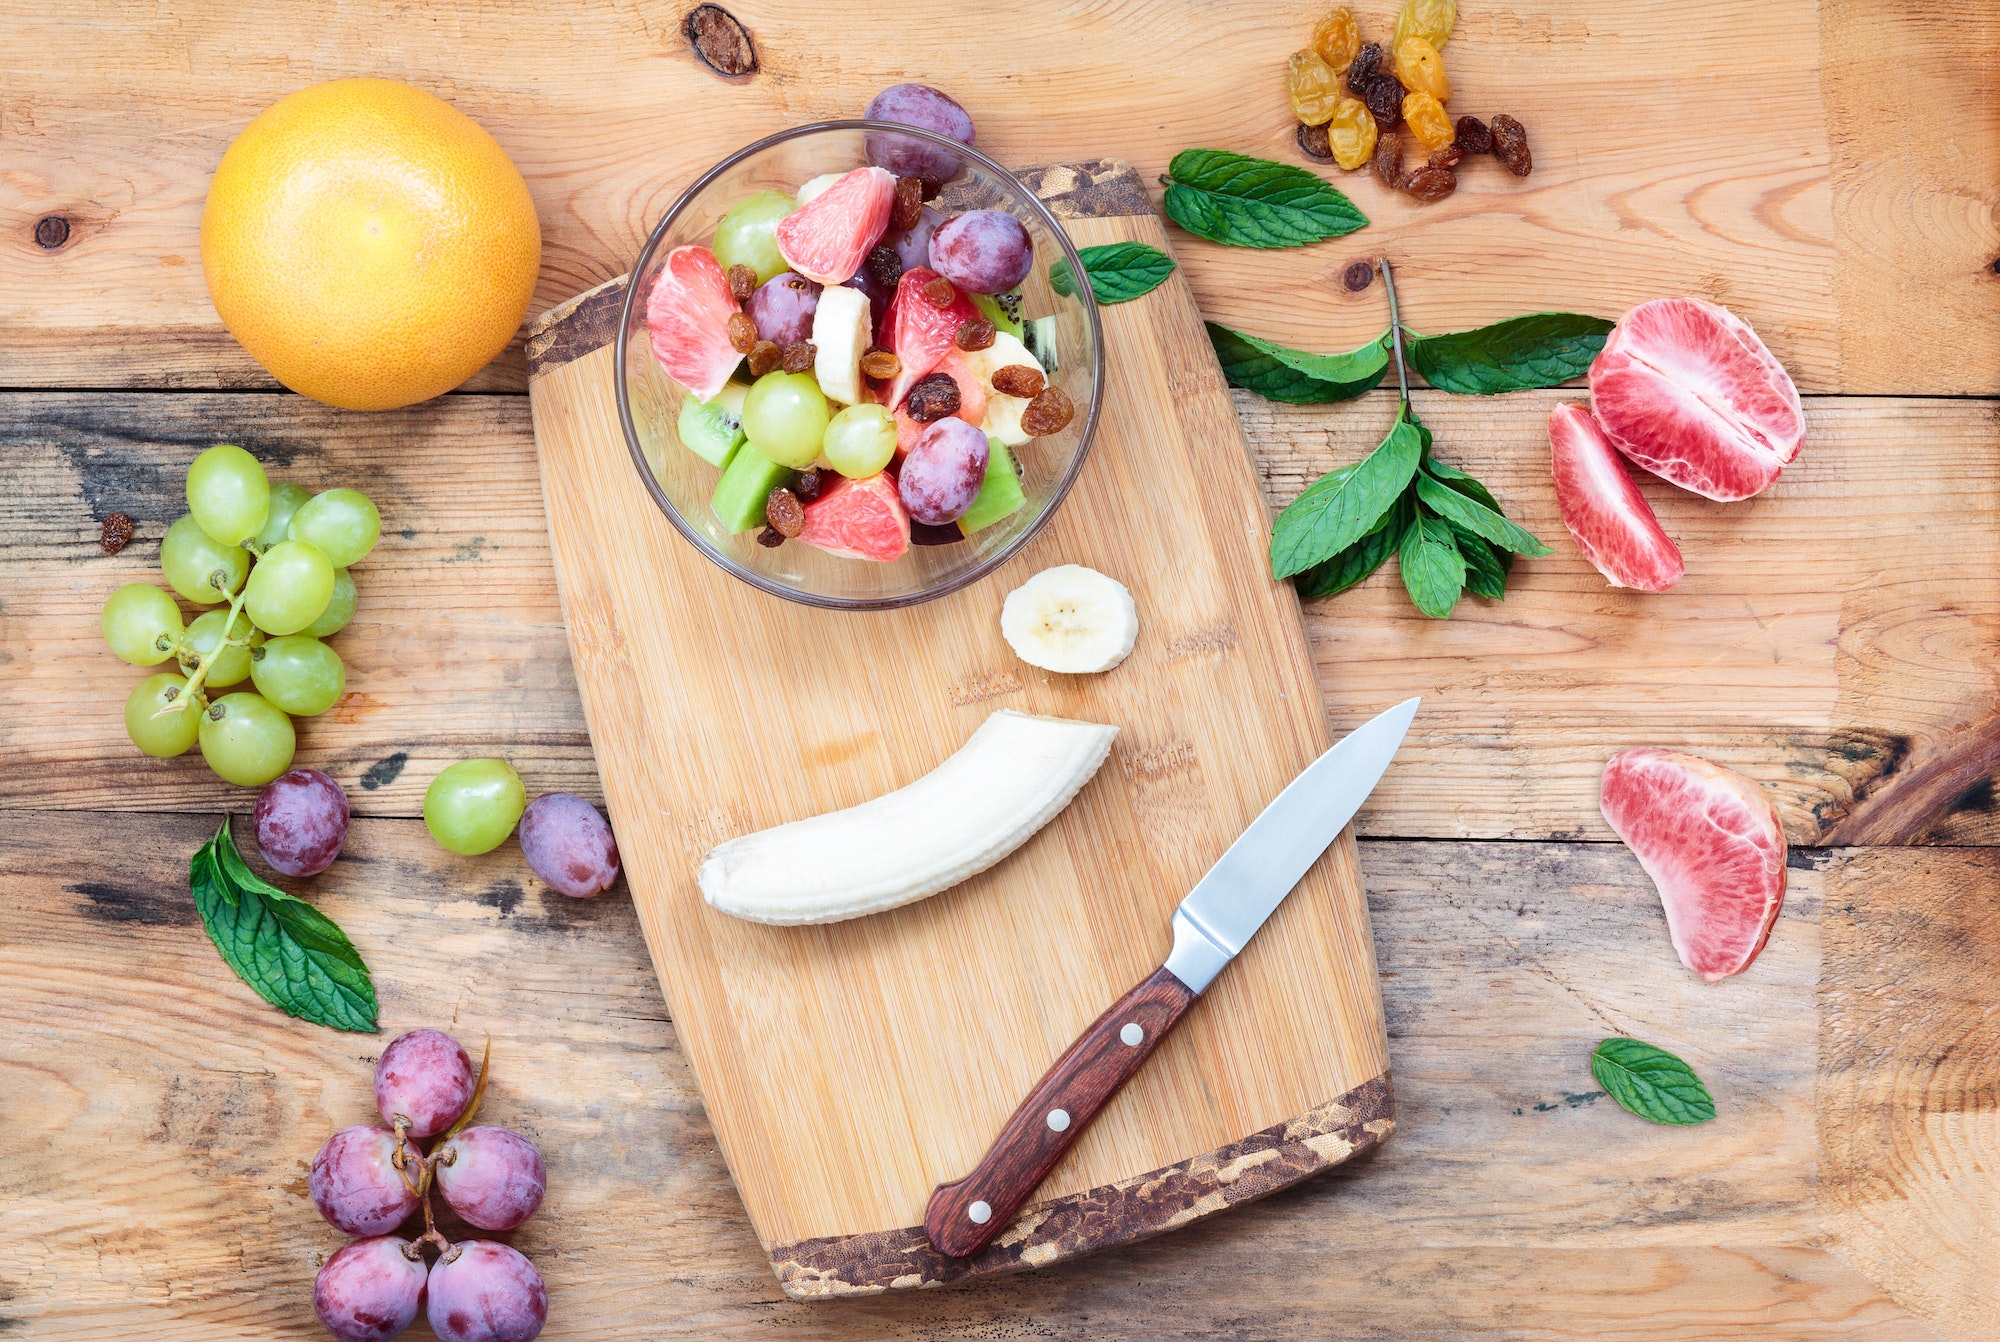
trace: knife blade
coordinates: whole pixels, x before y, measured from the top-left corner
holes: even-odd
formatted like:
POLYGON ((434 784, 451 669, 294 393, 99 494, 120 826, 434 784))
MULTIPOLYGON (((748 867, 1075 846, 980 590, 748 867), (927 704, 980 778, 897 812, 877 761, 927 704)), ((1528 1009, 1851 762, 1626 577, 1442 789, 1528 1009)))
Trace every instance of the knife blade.
POLYGON ((1284 900, 1368 797, 1402 743, 1420 702, 1414 697, 1382 712, 1323 753, 1271 801, 1179 904, 1172 915, 1173 947, 1163 964, 1098 1018, 1058 1059, 1019 1107, 971 1175, 935 1188, 926 1207, 925 1234, 938 1253, 963 1258, 981 1250, 999 1233, 1102 1108, 1284 900))

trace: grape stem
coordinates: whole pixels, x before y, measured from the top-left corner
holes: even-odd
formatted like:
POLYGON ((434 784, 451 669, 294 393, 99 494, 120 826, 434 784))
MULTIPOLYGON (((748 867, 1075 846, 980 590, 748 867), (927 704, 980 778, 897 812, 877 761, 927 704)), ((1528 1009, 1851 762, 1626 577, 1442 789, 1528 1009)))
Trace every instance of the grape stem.
POLYGON ((225 636, 218 642, 213 654, 196 654, 196 667, 177 697, 150 716, 155 719, 170 713, 183 711, 196 697, 214 662, 228 646, 249 646, 249 635, 240 639, 227 637, 233 628, 247 594, 247 580, 231 597, 228 614, 223 627, 225 636))

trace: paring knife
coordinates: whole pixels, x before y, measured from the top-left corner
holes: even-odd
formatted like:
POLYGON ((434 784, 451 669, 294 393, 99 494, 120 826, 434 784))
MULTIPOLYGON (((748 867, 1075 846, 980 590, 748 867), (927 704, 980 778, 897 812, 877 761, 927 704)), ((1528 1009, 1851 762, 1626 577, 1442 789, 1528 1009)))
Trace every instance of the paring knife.
POLYGON ((1376 716, 1325 752, 1274 799, 1175 909, 1171 921, 1174 944, 1163 965, 1111 1007, 1058 1059, 1006 1124, 995 1143, 970 1176, 935 1188, 927 1206, 924 1226, 929 1243, 942 1254, 958 1258, 977 1253, 999 1233, 1115 1093, 1139 1068, 1229 961, 1235 957, 1321 855, 1372 791, 1403 740, 1420 702, 1414 697, 1376 716))

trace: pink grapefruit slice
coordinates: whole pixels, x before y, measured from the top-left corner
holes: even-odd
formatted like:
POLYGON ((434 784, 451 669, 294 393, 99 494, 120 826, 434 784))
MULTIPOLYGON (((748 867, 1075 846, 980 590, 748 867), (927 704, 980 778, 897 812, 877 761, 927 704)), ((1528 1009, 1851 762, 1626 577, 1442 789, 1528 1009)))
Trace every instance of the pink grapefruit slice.
POLYGON ((858 273, 863 259, 885 233, 893 208, 895 178, 881 167, 865 167, 850 171, 803 206, 781 219, 774 230, 779 252, 793 271, 822 284, 841 284, 858 273))
POLYGON ((1717 501, 1746 499, 1769 486, 1798 454, 1805 432, 1801 401, 1791 378, 1749 326, 1722 307, 1689 298, 1663 298, 1644 303, 1623 315, 1588 372, 1594 411, 1611 442, 1632 461, 1676 485, 1717 501))
POLYGON ((730 292, 724 271, 709 248, 691 244, 670 251, 647 300, 646 319, 653 353, 667 374, 699 399, 708 401, 718 394, 743 356, 729 344, 727 318, 741 309, 730 292))
POLYGON ((957 293, 950 304, 939 309, 921 291, 925 285, 939 277, 936 271, 918 266, 903 273, 889 308, 889 319, 885 329, 891 351, 895 353, 903 366, 889 387, 886 403, 893 408, 901 405, 910 387, 919 379, 938 369, 941 362, 954 351, 956 334, 962 324, 980 315, 963 293, 957 293))
POLYGON ((1558 404, 1551 412, 1549 424, 1555 492, 1563 520, 1585 558, 1615 586, 1656 593, 1670 588, 1685 574, 1681 554, 1634 483, 1627 466, 1588 409, 1574 404, 1558 404))
POLYGON ((899 497, 895 482, 886 473, 860 479, 839 479, 804 508, 804 526, 798 538, 807 545, 837 556, 887 562, 899 557, 910 547, 910 518, 899 497))
POLYGON ((1626 750, 1609 760, 1601 775, 1600 806, 1606 821, 1636 855, 1658 889, 1674 946, 1683 964, 1711 983, 1746 970, 1765 945, 1782 904, 1786 882, 1787 844, 1775 808, 1767 795, 1753 780, 1692 755, 1655 746, 1626 750))

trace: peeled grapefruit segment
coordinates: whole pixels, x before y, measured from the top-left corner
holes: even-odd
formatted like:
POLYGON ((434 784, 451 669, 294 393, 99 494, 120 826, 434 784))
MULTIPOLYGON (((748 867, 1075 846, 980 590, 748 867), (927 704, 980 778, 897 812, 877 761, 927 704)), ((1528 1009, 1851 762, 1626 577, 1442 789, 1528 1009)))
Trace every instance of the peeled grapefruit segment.
POLYGON ((804 524, 799 539, 806 544, 837 556, 887 562, 900 557, 910 545, 910 519, 898 495, 896 483, 886 473, 860 479, 839 479, 804 508, 804 524))
POLYGON ((1775 808, 1766 793, 1752 780, 1692 755, 1655 746, 1627 750, 1610 759, 1601 776, 1600 807, 1606 821, 1637 856, 1659 891, 1673 944, 1683 964, 1711 983, 1744 971, 1763 948, 1782 903, 1786 882, 1787 845, 1775 808))
POLYGON ((891 303, 885 331, 890 349, 901 361, 901 370, 890 385, 886 403, 893 408, 901 405, 907 392, 918 379, 938 369, 941 362, 954 350, 955 335, 963 323, 980 315, 965 294, 957 293, 949 305, 939 309, 920 290, 939 275, 929 268, 917 267, 903 273, 891 303))
POLYGON ((1612 443, 1631 460, 1679 486, 1720 502, 1746 499, 1769 486, 1799 451, 1805 430, 1801 401, 1792 380, 1750 327, 1720 306, 1688 298, 1663 298, 1644 303, 1622 316, 1591 368, 1588 377, 1595 413, 1612 443))
POLYGON ((1582 553, 1615 586, 1659 593, 1674 585, 1685 573, 1681 554, 1634 483, 1627 467, 1587 408, 1573 404, 1558 404, 1551 412, 1549 424, 1555 491, 1563 520, 1582 553))
POLYGON ((706 401, 718 395, 743 356, 729 344, 727 318, 741 309, 730 292, 724 271, 709 248, 691 244, 671 250, 647 300, 646 319, 654 354, 666 372, 698 399, 706 401))
POLYGON ((776 225, 775 234, 779 251, 793 271, 822 284, 842 284, 857 273, 863 259, 885 233, 893 206, 895 178, 879 166, 853 169, 776 225))

